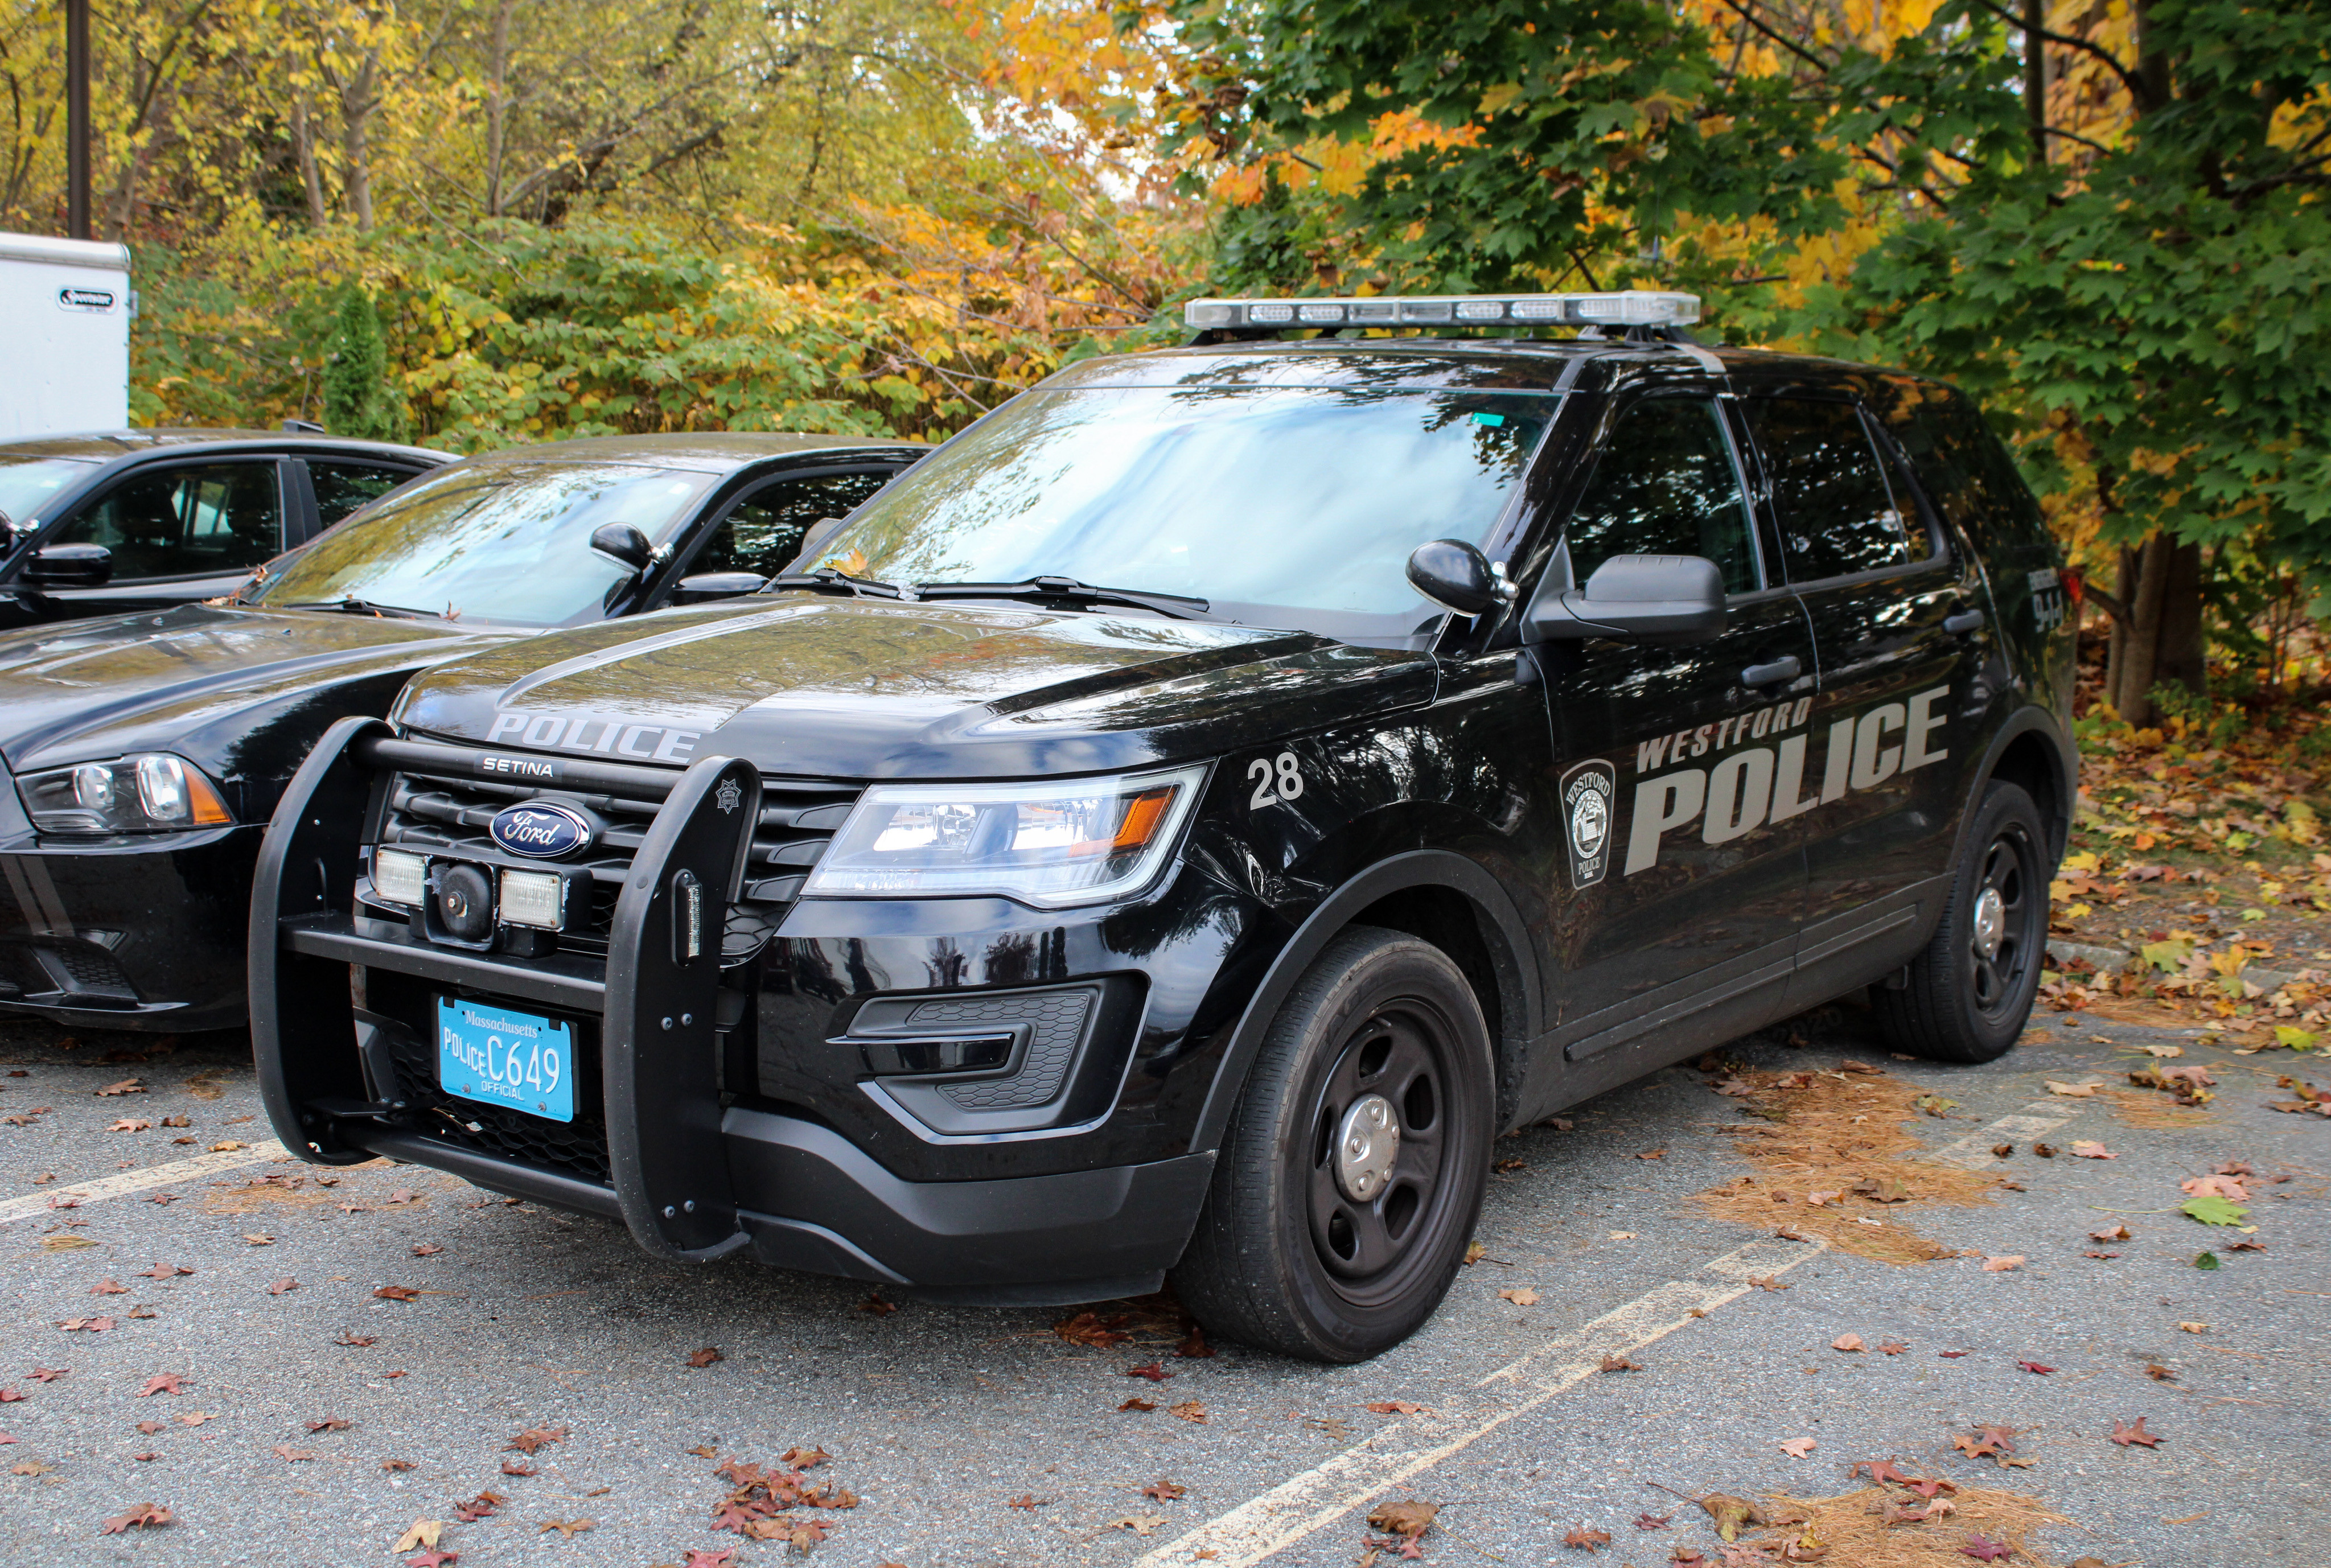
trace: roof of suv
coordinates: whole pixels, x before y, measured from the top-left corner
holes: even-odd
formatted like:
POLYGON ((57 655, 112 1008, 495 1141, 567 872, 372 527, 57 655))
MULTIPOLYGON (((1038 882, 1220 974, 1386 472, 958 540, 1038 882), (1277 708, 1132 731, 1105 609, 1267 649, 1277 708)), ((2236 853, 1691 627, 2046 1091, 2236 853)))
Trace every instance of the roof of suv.
POLYGON ((366 451, 442 464, 453 454, 417 446, 313 432, 214 428, 171 427, 69 433, 0 442, 0 455, 31 458, 47 457, 103 461, 173 448, 260 446, 274 449, 309 447, 335 451, 366 451))
POLYGON ((508 462, 586 461, 642 463, 725 472, 771 457, 823 451, 849 451, 919 447, 924 443, 903 438, 875 438, 766 432, 700 432, 576 438, 494 449, 462 460, 471 467, 508 462))
POLYGON ((1380 377, 1387 363, 1399 366, 1399 384, 1479 391, 1552 391, 1561 385, 1577 385, 1587 366, 1605 372, 1628 368, 1708 368, 1711 358, 1728 373, 1797 375, 1823 380, 1897 371, 1824 357, 1771 350, 1643 341, 1582 339, 1478 339, 1416 337, 1212 343, 1087 362, 1107 372, 1057 375, 1053 384, 1166 385, 1186 380, 1248 380, 1259 385, 1350 385, 1380 377), (1128 377, 1126 366, 1148 366, 1128 377))

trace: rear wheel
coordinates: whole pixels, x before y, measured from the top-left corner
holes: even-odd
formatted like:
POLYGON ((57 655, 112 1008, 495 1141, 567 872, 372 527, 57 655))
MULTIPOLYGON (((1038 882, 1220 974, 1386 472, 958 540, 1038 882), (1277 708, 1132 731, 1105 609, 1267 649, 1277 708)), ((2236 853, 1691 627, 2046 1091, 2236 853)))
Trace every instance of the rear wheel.
POLYGON ((1300 1358, 1341 1363, 1363 1361, 1401 1342, 1432 1314, 1453 1278, 1481 1205, 1494 1117, 1490 1041, 1478 1003, 1462 974, 1440 949, 1400 933, 1355 927, 1336 937, 1295 987, 1274 1021, 1241 1096, 1194 1237, 1173 1278, 1179 1298, 1216 1335, 1300 1358))
POLYGON ((1909 965, 1904 987, 1875 989, 1872 995, 1877 1023, 1889 1043, 1902 1051, 1934 1060, 1975 1063, 1998 1059, 2018 1040, 2036 997, 2045 952, 2050 866, 2043 849, 2047 834, 2031 797, 2019 785, 1996 782, 1987 789, 1967 836, 1943 917, 1925 952, 1909 965))

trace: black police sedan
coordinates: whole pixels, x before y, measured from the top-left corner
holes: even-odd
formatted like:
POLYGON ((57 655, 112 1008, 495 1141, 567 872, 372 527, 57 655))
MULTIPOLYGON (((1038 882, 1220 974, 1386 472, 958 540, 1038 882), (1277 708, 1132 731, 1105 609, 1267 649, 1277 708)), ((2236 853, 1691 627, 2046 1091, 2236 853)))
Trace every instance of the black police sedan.
POLYGON ((716 434, 575 440, 476 456, 434 471, 265 566, 233 599, 0 637, 0 1010, 96 1027, 184 1030, 233 1025, 244 1017, 243 944, 252 863, 263 824, 301 758, 336 718, 381 712, 417 669, 517 636, 755 589, 794 556, 807 526, 862 501, 922 451, 902 443, 800 434, 716 434))
POLYGON ((306 541, 399 484, 452 461, 450 455, 421 448, 333 437, 305 426, 277 432, 218 429, 136 430, 0 442, 0 628, 192 603, 233 592, 257 565, 306 541))
POLYGON ((288 1145, 328 1164, 393 1155, 565 1208, 621 1218, 649 1251, 680 1259, 728 1255, 993 1302, 1094 1300, 1174 1283, 1209 1328, 1297 1356, 1356 1361, 1396 1343, 1432 1314, 1464 1256, 1497 1133, 1860 986, 1897 1048, 1949 1060, 1987 1060, 2014 1042, 2039 983, 2049 883, 2074 802, 2070 643, 2056 551, 2010 459, 1966 401, 1937 383, 1826 361, 1701 347, 1679 335, 1689 296, 1630 295, 1196 302, 1188 348, 1077 365, 975 423, 862 508, 761 596, 474 653, 416 679, 387 717, 339 724, 303 767, 270 828, 252 903, 253 1036, 270 1117, 288 1145), (1268 340, 1283 324, 1483 324, 1508 341, 1422 336, 1268 340), (1532 342, 1530 327, 1568 321, 1579 337, 1532 342))

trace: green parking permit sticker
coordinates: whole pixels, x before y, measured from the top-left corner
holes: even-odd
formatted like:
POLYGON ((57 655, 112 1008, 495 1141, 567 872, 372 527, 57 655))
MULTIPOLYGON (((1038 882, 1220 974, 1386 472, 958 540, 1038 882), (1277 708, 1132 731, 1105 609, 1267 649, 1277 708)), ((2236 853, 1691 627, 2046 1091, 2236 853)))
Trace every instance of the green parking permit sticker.
POLYGON ((1476 412, 1471 416, 1475 423, 1483 426, 1495 427, 1501 426, 1505 422, 1505 416, 1500 413, 1476 412))

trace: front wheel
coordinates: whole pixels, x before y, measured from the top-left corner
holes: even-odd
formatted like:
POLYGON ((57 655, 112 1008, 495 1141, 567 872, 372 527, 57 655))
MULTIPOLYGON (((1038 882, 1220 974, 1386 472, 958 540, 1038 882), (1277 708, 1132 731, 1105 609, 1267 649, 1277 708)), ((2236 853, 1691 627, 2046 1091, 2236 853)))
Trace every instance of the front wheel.
POLYGON ((2035 1000, 2045 954, 2051 866, 2041 847, 2047 841, 2038 809, 2026 791, 2013 784, 1993 783, 1985 792, 1968 833, 1941 921, 1927 949, 1908 965, 1905 986, 1872 990, 1873 1010, 1882 1035, 1896 1050, 1929 1060, 1965 1063, 1988 1062, 2005 1053, 2019 1038, 2035 1000))
POLYGON ((1173 1278, 1179 1298, 1216 1335, 1303 1359, 1345 1364, 1365 1360, 1398 1344, 1430 1317, 1453 1279, 1482 1202, 1494 1115, 1492 1050, 1479 1005, 1462 973, 1439 948, 1397 932, 1355 927, 1337 936, 1294 988, 1270 1027, 1235 1111, 1196 1231, 1173 1278))

